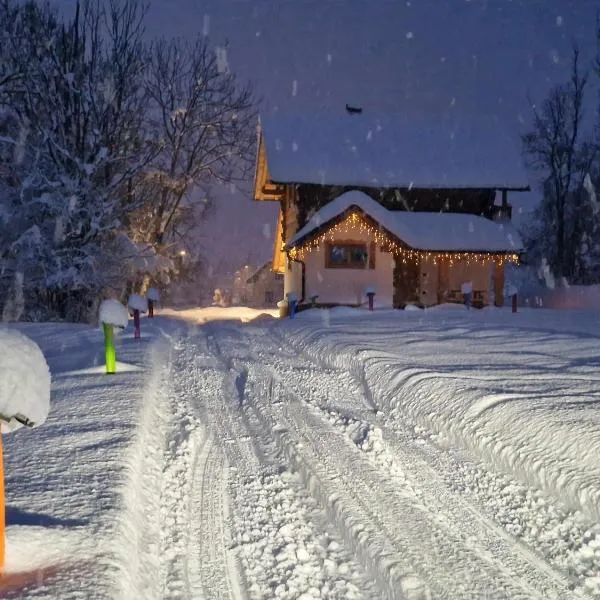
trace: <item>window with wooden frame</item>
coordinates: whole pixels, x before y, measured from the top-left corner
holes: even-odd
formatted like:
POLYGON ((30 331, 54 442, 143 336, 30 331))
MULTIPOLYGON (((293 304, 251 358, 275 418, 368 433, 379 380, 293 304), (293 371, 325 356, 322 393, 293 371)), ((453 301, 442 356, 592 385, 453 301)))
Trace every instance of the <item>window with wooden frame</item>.
POLYGON ((375 269, 375 262, 376 246, 374 242, 368 244, 363 242, 347 241, 338 241, 334 242, 328 242, 325 247, 325 268, 364 269, 375 269))

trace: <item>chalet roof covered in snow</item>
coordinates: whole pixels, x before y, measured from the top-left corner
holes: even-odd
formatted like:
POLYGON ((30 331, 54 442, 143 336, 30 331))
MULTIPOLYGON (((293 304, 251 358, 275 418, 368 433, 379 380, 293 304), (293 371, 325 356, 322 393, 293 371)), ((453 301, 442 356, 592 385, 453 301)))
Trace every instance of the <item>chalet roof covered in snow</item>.
POLYGON ((510 128, 492 120, 433 118, 398 116, 379 119, 364 113, 358 114, 292 116, 268 115, 261 119, 261 124, 270 178, 273 183, 308 183, 328 185, 352 185, 368 187, 382 187, 456 189, 478 188, 528 190, 528 181, 519 150, 518 142, 510 128))
POLYGON ((524 248, 522 241, 515 227, 510 223, 493 221, 476 215, 461 213, 390 211, 361 191, 350 191, 340 196, 316 212, 305 226, 301 228, 288 244, 288 249, 298 246, 335 219, 358 208, 391 234, 413 249, 427 251, 521 252, 524 248))

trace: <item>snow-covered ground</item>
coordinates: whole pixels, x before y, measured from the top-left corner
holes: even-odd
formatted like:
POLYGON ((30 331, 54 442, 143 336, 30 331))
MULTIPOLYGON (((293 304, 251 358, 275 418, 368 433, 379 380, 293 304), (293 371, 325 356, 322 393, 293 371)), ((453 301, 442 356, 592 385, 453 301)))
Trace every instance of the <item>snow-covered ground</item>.
POLYGON ((215 308, 161 313, 155 320, 142 320, 142 340, 134 340, 131 328, 117 337, 118 375, 102 374, 102 332, 88 327, 50 324, 17 326, 41 346, 53 374, 52 408, 45 426, 5 436, 7 512, 7 575, 0 583, 2 597, 75 598, 557 598, 600 597, 600 312, 583 311, 434 309, 425 311, 312 310, 280 322, 273 312, 215 308))

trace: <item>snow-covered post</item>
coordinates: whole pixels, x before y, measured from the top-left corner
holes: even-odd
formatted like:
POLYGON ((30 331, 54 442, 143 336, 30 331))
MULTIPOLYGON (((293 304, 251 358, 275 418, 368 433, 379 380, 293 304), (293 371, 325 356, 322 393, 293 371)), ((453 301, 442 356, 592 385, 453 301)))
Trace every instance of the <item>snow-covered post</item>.
POLYGON ((365 291, 365 295, 367 296, 368 300, 368 310, 373 312, 374 308, 374 299, 376 291, 374 287, 367 287, 365 291))
POLYGON ((147 292, 148 312, 148 318, 154 318, 154 307, 155 303, 157 304, 160 300, 160 298, 158 290, 154 288, 150 288, 147 292))
MULTIPOLYGON (((50 394, 51 378, 49 368, 42 352, 35 342, 15 330, 0 328, 0 421, 2 433, 8 433, 24 426, 37 427, 46 421, 50 407, 50 394)), ((4 571, 5 561, 5 509, 2 441, 0 435, 0 571, 4 571)))
POLYGON ((128 315, 127 310, 119 301, 112 299, 107 299, 102 302, 99 309, 99 320, 103 327, 105 346, 105 352, 106 374, 116 374, 116 352, 114 344, 114 327, 125 328, 128 323, 128 315))
POLYGON ((140 326, 140 313, 144 313, 147 312, 148 308, 147 302, 145 298, 137 294, 132 294, 129 298, 128 305, 130 312, 132 312, 134 320, 134 339, 140 339, 141 335, 140 326))
POLYGON ((297 308, 297 304, 298 300, 296 294, 292 292, 287 294, 287 298, 289 309, 289 316, 292 320, 295 316, 295 315, 297 308))

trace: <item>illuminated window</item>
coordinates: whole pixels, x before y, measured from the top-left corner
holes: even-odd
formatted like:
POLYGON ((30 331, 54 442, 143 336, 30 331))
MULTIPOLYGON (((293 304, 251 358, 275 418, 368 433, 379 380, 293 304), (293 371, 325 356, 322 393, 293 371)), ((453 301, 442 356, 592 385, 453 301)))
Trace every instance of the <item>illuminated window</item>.
POLYGON ((346 242, 336 242, 327 244, 326 249, 325 264, 326 268, 346 268, 365 269, 369 264, 369 255, 366 244, 362 243, 346 242))

